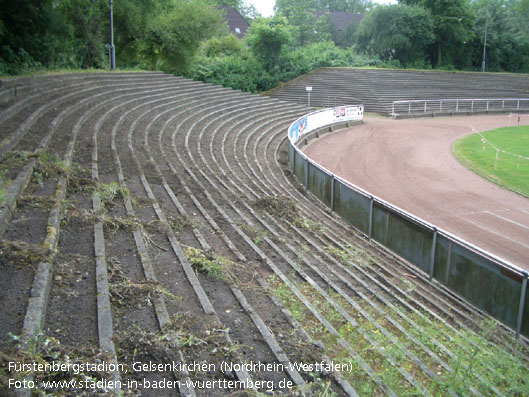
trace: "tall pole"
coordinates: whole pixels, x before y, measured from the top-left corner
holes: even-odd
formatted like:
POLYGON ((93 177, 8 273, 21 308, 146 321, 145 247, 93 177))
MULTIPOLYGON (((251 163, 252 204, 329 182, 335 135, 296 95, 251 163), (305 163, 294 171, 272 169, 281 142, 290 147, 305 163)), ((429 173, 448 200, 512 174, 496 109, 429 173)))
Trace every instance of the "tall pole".
POLYGON ((112 0, 109 0, 110 4, 110 55, 109 53, 110 59, 110 69, 114 71, 116 67, 115 62, 115 50, 113 32, 113 17, 112 0))
POLYGON ((487 14, 485 30, 484 43, 483 54, 482 71, 485 72, 486 68, 486 52, 487 38, 488 20, 488 16, 487 14))

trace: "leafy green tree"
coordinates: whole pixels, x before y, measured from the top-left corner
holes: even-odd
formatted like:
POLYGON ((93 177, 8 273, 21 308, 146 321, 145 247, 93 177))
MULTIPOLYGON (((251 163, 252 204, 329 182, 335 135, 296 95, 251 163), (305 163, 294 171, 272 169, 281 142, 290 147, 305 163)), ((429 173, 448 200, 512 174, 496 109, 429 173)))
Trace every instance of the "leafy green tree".
POLYGON ((290 21, 292 17, 294 17, 304 11, 311 13, 317 10, 317 0, 276 0, 274 10, 275 8, 276 13, 285 17, 290 21))
POLYGON ((356 38, 358 29, 360 25, 360 22, 352 21, 347 26, 345 31, 342 31, 336 28, 332 30, 332 37, 335 44, 343 48, 350 47, 356 43, 356 38))
POLYGON ((263 64, 266 70, 270 70, 277 65, 280 57, 286 46, 292 42, 295 35, 293 28, 287 24, 287 19, 280 17, 274 17, 272 18, 264 18, 254 21, 250 27, 245 38, 255 58, 263 64))
MULTIPOLYGON (((472 64, 477 69, 481 69, 483 58, 483 49, 485 42, 485 33, 487 38, 486 49, 486 71, 500 71, 525 72, 529 71, 529 31, 527 23, 529 16, 523 13, 523 1, 493 0, 477 0, 472 3, 472 9, 476 16, 476 22, 474 26, 474 34, 472 64)), ((529 1, 524 1, 529 5, 529 1)))
POLYGON ((366 15, 362 21, 357 33, 358 49, 386 61, 397 60, 403 65, 419 62, 423 62, 426 55, 426 48, 434 41, 433 26, 433 21, 429 12, 423 8, 415 6, 391 5, 389 6, 379 6, 366 15))
POLYGON ((51 1, 33 0, 22 0, 16 1, 0 0, 0 60, 2 64, 1 73, 16 73, 17 68, 32 64, 43 63, 47 63, 49 59, 45 38, 50 25, 53 9, 51 1))
POLYGON ((181 73, 188 68, 199 47, 200 42, 222 31, 226 33, 223 19, 220 11, 201 0, 180 0, 171 2, 160 14, 153 17, 148 23, 140 44, 140 49, 143 65, 150 69, 158 69, 168 72, 181 73))
POLYGON ((308 10, 300 10, 300 11, 293 13, 288 20, 288 23, 296 28, 296 34, 297 44, 301 46, 316 41, 320 41, 319 35, 322 31, 317 29, 316 25, 318 20, 314 13, 308 10))
POLYGON ((372 7, 372 2, 369 0, 276 0, 276 11, 288 18, 293 14, 302 10, 317 11, 341 11, 355 13, 361 13, 365 12, 372 7))
POLYGON ((433 18, 435 39, 430 51, 430 56, 432 60, 438 67, 445 65, 453 65, 454 61, 458 59, 457 55, 466 51, 465 47, 473 38, 472 28, 474 23, 474 17, 471 11, 470 4, 470 0, 400 0, 399 2, 406 5, 416 5, 421 6, 430 11, 433 18))
POLYGON ((59 12, 65 17, 68 22, 70 33, 79 52, 82 67, 87 68, 94 67, 96 68, 105 66, 106 60, 105 42, 108 43, 109 21, 109 2, 105 0, 62 0, 58 5, 59 12))
POLYGON ((140 61, 139 53, 141 40, 145 32, 150 21, 157 15, 162 12, 168 4, 168 0, 113 0, 114 38, 116 49, 116 58, 118 66, 137 66, 140 61))
POLYGON ((529 0, 522 0, 513 7, 515 18, 516 33, 515 38, 519 44, 519 50, 515 52, 515 56, 511 58, 517 62, 519 66, 513 70, 526 73, 529 73, 529 23, 526 22, 529 21, 529 0))
POLYGON ((332 20, 324 13, 335 11, 341 11, 353 13, 361 13, 366 11, 372 5, 371 1, 364 0, 276 0, 276 12, 281 15, 286 17, 289 23, 297 28, 298 32, 298 44, 303 45, 316 42, 332 40, 338 45, 345 48, 353 44, 354 40, 354 35, 357 28, 358 24, 353 23, 344 31, 339 30, 332 20), (317 17, 316 13, 321 16, 317 17))

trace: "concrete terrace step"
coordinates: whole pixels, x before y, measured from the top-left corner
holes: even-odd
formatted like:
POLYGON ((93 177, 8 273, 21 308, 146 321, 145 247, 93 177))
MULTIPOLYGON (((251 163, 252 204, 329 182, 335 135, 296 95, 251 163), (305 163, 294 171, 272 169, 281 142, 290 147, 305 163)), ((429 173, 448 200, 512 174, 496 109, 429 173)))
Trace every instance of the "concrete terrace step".
POLYGON ((391 102, 399 100, 433 99, 468 98, 507 98, 512 97, 529 98, 529 77, 524 75, 485 73, 418 71, 379 70, 335 68, 323 68, 307 75, 302 76, 267 93, 269 96, 291 100, 306 97, 305 87, 309 85, 313 87, 312 95, 330 98, 347 96, 356 98, 365 105, 366 111, 371 112, 388 113, 391 109, 391 102))

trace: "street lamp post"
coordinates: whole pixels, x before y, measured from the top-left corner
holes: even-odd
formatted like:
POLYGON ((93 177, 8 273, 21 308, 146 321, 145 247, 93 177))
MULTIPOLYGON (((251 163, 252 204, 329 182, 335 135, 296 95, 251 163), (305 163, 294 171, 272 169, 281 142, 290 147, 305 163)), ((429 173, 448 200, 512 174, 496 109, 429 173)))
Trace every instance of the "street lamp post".
POLYGON ((486 68, 486 51, 487 39, 488 21, 488 17, 487 15, 485 30, 484 40, 483 57, 482 67, 482 71, 485 72, 486 68))
POLYGON ((115 50, 113 32, 113 17, 112 0, 109 0, 110 8, 110 46, 109 50, 110 66, 110 70, 115 70, 116 67, 115 62, 115 50))

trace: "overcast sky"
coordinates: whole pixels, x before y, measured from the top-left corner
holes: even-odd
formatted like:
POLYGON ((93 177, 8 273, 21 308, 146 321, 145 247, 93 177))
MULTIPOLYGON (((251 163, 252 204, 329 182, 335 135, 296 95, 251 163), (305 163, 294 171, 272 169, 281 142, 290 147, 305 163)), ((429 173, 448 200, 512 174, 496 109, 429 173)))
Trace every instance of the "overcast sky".
MULTIPOLYGON (((273 8, 275 4, 275 0, 244 0, 248 4, 253 4, 258 11, 259 11, 262 16, 267 17, 273 15, 273 8)), ((375 3, 384 4, 396 4, 398 0, 374 0, 375 3)))

